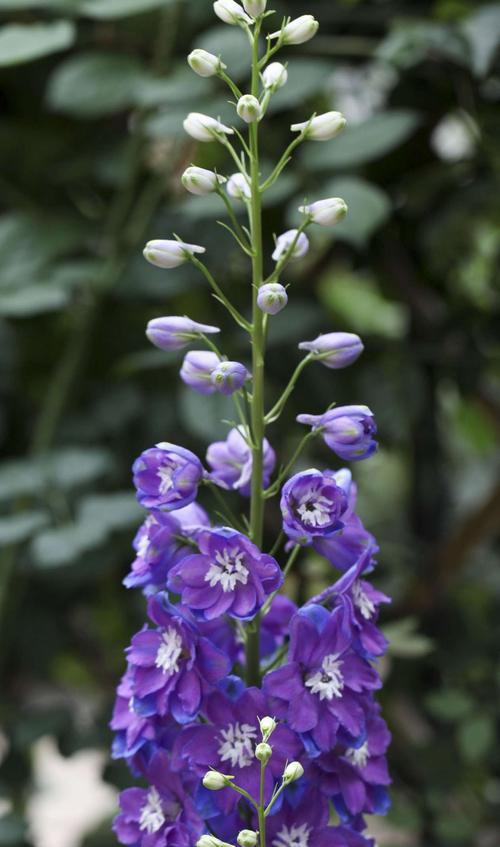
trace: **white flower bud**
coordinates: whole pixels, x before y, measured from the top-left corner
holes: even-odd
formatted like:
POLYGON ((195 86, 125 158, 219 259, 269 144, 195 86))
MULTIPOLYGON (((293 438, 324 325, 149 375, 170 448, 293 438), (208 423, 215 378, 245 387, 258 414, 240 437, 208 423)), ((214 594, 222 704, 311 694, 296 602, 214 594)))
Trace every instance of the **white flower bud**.
POLYGON ((305 14, 293 20, 283 29, 271 34, 268 38, 278 38, 283 31, 283 43, 294 45, 301 44, 313 38, 319 28, 319 24, 313 16, 309 14, 305 14))
POLYGON ((251 199, 251 189, 247 179, 242 173, 234 173, 229 179, 226 186, 228 194, 232 197, 240 200, 251 199))
POLYGON ((237 25, 243 22, 250 24, 252 23, 252 19, 245 12, 242 6, 234 0, 216 0, 213 5, 214 12, 223 22, 232 25, 237 25))
POLYGON ((186 133, 196 140, 203 142, 208 142, 216 140, 218 135, 223 134, 232 135, 234 131, 217 120, 209 116, 199 113, 193 112, 188 115, 183 124, 186 133))
POLYGON ((304 770, 300 762, 294 761, 288 764, 285 769, 283 776, 284 782, 292 782, 297 780, 301 778, 304 774, 304 770))
POLYGON ((147 261, 158 267, 168 269, 176 267, 188 261, 191 255, 195 253, 205 253, 205 248, 201 246, 174 240, 166 240, 158 239, 147 242, 143 254, 147 261))
MULTIPOLYGON (((262 311, 267 314, 275 315, 284 309, 288 302, 288 296, 285 287, 279 283, 265 283, 258 289, 257 304, 262 311)), ((276 725, 273 718, 266 718, 262 720, 273 721, 274 725, 269 733, 273 731, 276 725)), ((263 733, 262 724, 261 720, 261 729, 263 733)), ((266 735, 263 740, 267 740, 266 735)))
POLYGON ((242 96, 239 100, 237 106, 237 114, 247 123, 252 123, 260 120, 262 113, 262 108, 258 99, 252 95, 247 95, 242 96))
POLYGON ((299 211, 309 216, 312 222, 324 226, 330 226, 335 224, 342 220, 347 213, 348 209, 347 205, 343 199, 339 198, 329 198, 324 200, 318 201, 309 205, 299 207, 299 211))
POLYGON ((233 845, 227 843, 222 841, 216 837, 209 834, 205 834, 200 837, 196 843, 196 847, 233 847, 233 845))
POLYGON ((190 166, 184 172, 181 178, 183 186, 191 193, 195 195, 206 195, 215 191, 218 185, 226 182, 226 178, 212 171, 202 168, 194 166, 190 166))
POLYGON ((267 0, 243 0, 243 5, 247 13, 255 19, 266 11, 267 0))
POLYGON ((255 750, 255 755, 258 760, 262 763, 267 763, 271 757, 272 753, 272 748, 267 742, 262 742, 257 744, 255 750))
POLYGON ((267 741, 276 728, 277 724, 276 720, 272 717, 268 716, 263 717, 259 722, 261 732, 264 740, 267 741))
POLYGON ((273 62, 265 69, 262 75, 262 79, 265 89, 268 90, 275 91, 282 87, 286 84, 288 77, 288 73, 286 67, 282 64, 278 62, 273 62))
POLYGON ((279 236, 276 241, 276 246, 271 258, 275 261, 279 261, 283 255, 287 253, 293 244, 295 244, 289 259, 297 259, 302 257, 308 252, 309 246, 309 241, 304 232, 298 234, 298 230, 294 229, 287 231, 279 236))
POLYGON ((245 829, 240 831, 237 837, 237 842, 240 847, 254 847, 257 843, 257 833, 254 831, 245 829))
POLYGON ((211 770, 205 774, 202 781, 205 788, 216 791, 225 788, 230 780, 235 777, 223 774, 217 771, 211 770))
POLYGON ((188 63, 192 70, 200 76, 206 78, 216 75, 227 67, 218 57, 205 50, 197 48, 190 53, 187 58, 188 63))
POLYGON ((308 121, 292 125, 291 132, 301 132, 306 131, 305 137, 310 140, 327 141, 336 137, 346 126, 346 120, 342 113, 335 111, 331 111, 315 117, 308 121))

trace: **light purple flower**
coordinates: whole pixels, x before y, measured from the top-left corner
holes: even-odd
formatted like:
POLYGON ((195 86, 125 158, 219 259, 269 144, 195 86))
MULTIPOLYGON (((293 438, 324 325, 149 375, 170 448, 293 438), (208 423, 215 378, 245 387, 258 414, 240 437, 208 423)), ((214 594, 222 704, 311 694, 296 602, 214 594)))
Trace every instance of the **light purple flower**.
POLYGON ((140 750, 142 746, 155 739, 156 733, 154 722, 155 718, 143 715, 137 712, 134 706, 133 669, 128 668, 118 685, 117 694, 112 717, 110 727, 116 734, 113 744, 112 753, 113 758, 132 757, 140 750))
POLYGON ((326 444, 343 460, 358 461, 368 457, 376 451, 377 443, 374 438, 377 429, 373 415, 368 407, 360 405, 334 407, 323 414, 318 416, 302 414, 297 417, 298 422, 312 427, 313 432, 319 430, 326 444))
POLYGON ((295 474, 283 486, 280 505, 283 517, 283 529, 287 536, 296 543, 306 545, 311 544, 316 537, 329 536, 343 528, 342 518, 348 507, 346 492, 339 482, 339 477, 331 471, 322 472, 314 469, 295 474))
POLYGON ((320 335, 312 341, 308 342, 302 342, 298 345, 300 350, 306 350, 317 355, 320 362, 327 367, 333 369, 340 369, 351 365, 359 356, 364 348, 360 338, 356 335, 351 333, 335 332, 320 335))
MULTIPOLYGON (((206 457, 208 465, 213 469, 209 477, 223 487, 238 490, 243 496, 249 496, 252 471, 252 453, 242 428, 241 427, 231 429, 225 441, 214 442, 208 448, 206 457)), ((268 486, 276 461, 275 453, 266 438, 263 442, 263 488, 268 486)))
POLYGON ((228 674, 230 667, 229 659, 206 638, 200 635, 194 625, 175 607, 170 604, 162 594, 150 598, 148 605, 148 615, 158 628, 152 629, 145 627, 132 638, 131 646, 126 650, 129 666, 133 669, 132 686, 135 701, 149 706, 149 714, 165 715, 169 714, 181 725, 194 719, 201 708, 203 697, 228 674))
POLYGON ((216 327, 195 322, 188 317, 174 316, 154 318, 148 322, 146 330, 146 335, 151 343, 162 350, 169 351, 173 351, 182 349, 188 345, 193 339, 199 337, 200 333, 207 334, 219 333, 220 329, 216 327))
POLYGON ((218 355, 210 351, 201 351, 195 350, 187 353, 184 358, 180 373, 181 378, 186 385, 200 393, 206 395, 215 394, 216 388, 211 380, 211 376, 213 372, 220 365, 221 361, 218 355))
POLYGON ((218 363, 217 367, 213 370, 210 376, 210 380, 216 391, 225 395, 230 395, 242 388, 244 384, 251 376, 243 364, 236 362, 224 360, 218 363))
POLYGON ((297 236, 298 230, 292 229, 277 237, 275 249, 272 255, 272 259, 277 262, 283 257, 295 241, 295 245, 289 259, 297 259, 302 257, 308 252, 309 246, 309 241, 306 235, 302 232, 297 236))
POLYGON ((196 500, 199 483, 203 475, 203 467, 194 453, 180 446, 165 442, 160 442, 153 448, 147 449, 133 463, 133 478, 139 503, 146 509, 157 509, 165 511, 175 511, 196 500))
POLYGON ((267 596, 280 587, 283 581, 282 573, 275 559, 263 553, 244 535, 231 528, 222 527, 201 533, 198 542, 200 553, 185 558, 169 572, 168 583, 170 590, 180 594, 183 603, 194 612, 208 621, 225 614, 235 618, 246 619, 252 618, 263 604, 267 596))
POLYGON ((284 309, 288 302, 288 296, 285 287, 278 283, 268 283, 261 286, 258 291, 257 304, 262 311, 267 314, 275 315, 284 309))
POLYGON ((276 847, 330 847, 369 847, 374 843, 346 826, 329 826, 329 806, 328 801, 315 786, 309 786, 297 802, 297 798, 290 802, 285 800, 280 809, 267 818, 266 826, 268 841, 276 847))

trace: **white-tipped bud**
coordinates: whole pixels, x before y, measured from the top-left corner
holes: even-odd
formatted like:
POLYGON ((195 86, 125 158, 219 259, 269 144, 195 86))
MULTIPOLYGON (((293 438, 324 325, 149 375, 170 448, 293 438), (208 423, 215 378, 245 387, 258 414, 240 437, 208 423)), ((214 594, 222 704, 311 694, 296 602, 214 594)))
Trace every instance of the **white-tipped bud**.
POLYGON ((237 114, 247 123, 252 123, 260 120, 262 113, 262 108, 258 99, 252 95, 247 94, 242 96, 239 100, 237 106, 237 114))
POLYGON ((260 762, 264 764, 268 762, 272 754, 272 748, 267 742, 262 742, 257 744, 255 750, 255 756, 260 762))
POLYGON ((187 243, 181 241, 156 239, 148 242, 143 250, 143 254, 147 261, 158 267, 168 269, 176 267, 188 261, 194 253, 205 253, 205 248, 201 246, 187 243))
POLYGON ((229 177, 226 188, 229 195, 236 199, 243 200, 251 198, 251 189, 247 179, 242 173, 235 173, 229 177))
POLYGON ((276 720, 272 717, 266 716, 259 721, 262 736, 264 741, 267 741, 276 728, 277 724, 276 720))
POLYGON ((268 38, 278 38, 282 33, 283 44, 297 45, 306 42, 313 38, 318 30, 319 24, 313 16, 309 14, 305 14, 291 21, 285 26, 283 30, 279 30, 271 34, 268 38))
POLYGON ((247 15, 242 6, 234 0, 216 0, 213 5, 214 12, 223 22, 232 25, 238 25, 243 22, 248 24, 252 23, 252 18, 247 15))
POLYGON ((205 788, 215 791, 225 788, 234 777, 232 776, 226 775, 212 769, 205 774, 202 781, 205 788))
POLYGON ((237 842, 240 847, 255 847, 258 837, 256 832, 251 830, 246 829, 240 831, 237 837, 237 842))
POLYGON ((262 76, 263 85, 266 90, 275 91, 279 89, 285 85, 288 79, 288 73, 286 67, 282 64, 278 62, 273 62, 263 71, 262 76))
POLYGON ((196 847, 233 847, 233 845, 227 843, 222 841, 216 837, 209 834, 205 834, 200 837, 196 843, 196 847))
POLYGON ((267 4, 267 0, 243 0, 243 5, 246 12, 254 19, 263 14, 266 9, 267 4))
POLYGON ((183 123, 186 133, 196 140, 203 142, 208 142, 216 140, 221 134, 225 134, 229 135, 234 134, 233 130, 210 116, 200 113, 193 112, 188 114, 183 123))
POLYGON ((329 198, 324 200, 318 201, 309 205, 299 207, 299 211, 308 216, 312 222, 324 226, 331 226, 337 223, 343 219, 347 213, 348 209, 347 205, 343 199, 339 198, 329 198))
POLYGON ((190 166, 184 172, 181 178, 183 186, 192 194, 200 196, 212 193, 217 189, 218 185, 222 184, 226 182, 226 178, 212 171, 202 168, 194 166, 190 166))
POLYGON ((335 111, 330 111, 304 122, 295 124, 290 127, 292 132, 305 132, 305 138, 310 140, 327 141, 336 137, 346 126, 346 120, 342 113, 335 111))
POLYGON ((301 764, 297 761, 293 761, 288 764, 285 769, 283 776, 283 780, 286 782, 292 782, 297 780, 301 778, 304 774, 304 770, 301 764))
POLYGON ((276 246, 271 258, 275 261, 279 261, 283 256, 289 252, 290 248, 294 245, 289 259, 297 259, 302 257, 308 252, 309 246, 309 241, 304 232, 300 233, 295 229, 287 231, 276 238, 276 246))
MULTIPOLYGON (((288 302, 288 296, 285 287, 279 283, 266 283, 258 289, 257 304, 262 311, 267 314, 275 315, 284 309, 288 302)), ((271 717, 264 720, 273 721, 271 717)), ((277 725, 274 723, 273 729, 277 725)), ((261 728, 262 730, 262 721, 261 728)))
POLYGON ((208 78, 216 75, 227 67, 217 56, 205 50, 197 48, 190 53, 187 58, 188 63, 192 70, 201 77, 208 78))

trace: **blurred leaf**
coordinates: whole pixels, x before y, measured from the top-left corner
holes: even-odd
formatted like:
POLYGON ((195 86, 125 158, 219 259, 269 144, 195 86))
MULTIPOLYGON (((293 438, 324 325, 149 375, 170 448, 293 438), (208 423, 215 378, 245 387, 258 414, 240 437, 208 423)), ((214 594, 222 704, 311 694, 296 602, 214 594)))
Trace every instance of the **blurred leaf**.
POLYGON ((493 750, 495 745, 495 726, 493 721, 489 716, 483 715, 478 715, 465 719, 458 729, 458 742, 463 758, 468 762, 472 763, 480 760, 484 758, 486 754, 493 750))
POLYGON ((72 218, 63 218, 40 212, 36 215, 29 215, 24 213, 3 215, 0 219, 0 262, 2 269, 0 280, 0 288, 17 288, 32 284, 34 279, 39 279, 51 260, 69 253, 82 241, 83 235, 81 229, 72 218), (29 244, 29 250, 25 249, 25 244, 29 244))
POLYGON ((49 106, 55 110, 83 118, 94 118, 126 109, 134 103, 136 91, 144 78, 144 71, 140 62, 132 56, 93 52, 91 53, 80 53, 59 64, 49 80, 47 99, 49 106))
POLYGON ((336 196, 341 197, 346 201, 349 210, 347 215, 340 223, 335 226, 334 234, 336 238, 350 242, 359 247, 364 247, 375 231, 381 227, 390 216, 391 208, 391 202, 388 196, 378 187, 359 178, 353 177, 342 177, 329 182, 323 187, 324 196, 336 196))
POLYGON ((36 285, 23 288, 17 291, 0 292, 0 314, 9 317, 27 317, 41 313, 59 310, 66 305, 68 298, 68 292, 50 285, 36 285))
POLYGON ((426 636, 418 633, 417 630, 419 624, 418 620, 412 617, 408 617, 394 622, 383 627, 383 633, 389 641, 389 654, 396 657, 413 658, 419 658, 424 656, 433 651, 434 647, 432 640, 426 636))
POLYGON ((333 271, 329 271, 320 279, 319 292, 322 302, 354 330, 362 334, 372 333, 389 338, 400 338, 404 336, 408 323, 408 316, 405 306, 393 301, 386 300, 379 290, 376 281, 367 274, 354 273, 347 269, 336 267, 333 271))
POLYGON ((470 45, 472 56, 472 65, 475 75, 485 76, 490 69, 500 44, 500 3, 493 3, 481 7, 465 20, 462 26, 462 31, 470 45))
POLYGON ((132 492, 117 492, 109 494, 87 496, 79 505, 79 520, 85 523, 102 526, 106 532, 126 528, 133 526, 144 517, 144 513, 132 492))
POLYGON ((29 538, 42 527, 46 525, 48 521, 48 517, 47 513, 40 511, 32 511, 17 515, 13 515, 8 517, 0 517, 0 546, 21 543, 29 538))
POLYGON ((348 126, 340 136, 331 142, 310 142, 302 149, 301 162, 312 171, 357 167, 381 157, 403 144, 413 133, 421 121, 417 112, 402 109, 383 112, 358 125, 348 126))
POLYGON ((25 63, 68 48, 73 42, 75 35, 75 30, 73 24, 67 21, 57 21, 52 23, 42 24, 9 24, 0 28, 0 67, 25 63))
POLYGON ((5 815, 0 818, 0 847, 16 847, 16 845, 22 845, 26 844, 25 840, 27 825, 25 821, 18 815, 13 813, 5 815))
POLYGON ((329 76, 333 73, 334 66, 331 61, 319 59, 298 57, 292 60, 288 65, 288 79, 287 84, 277 91, 271 99, 268 110, 269 115, 299 105, 305 106, 307 99, 324 88, 329 76))
POLYGON ((243 31, 238 27, 234 26, 229 27, 222 24, 211 28, 198 37, 195 46, 219 56, 228 67, 227 73, 237 82, 249 75, 249 67, 248 54, 249 46, 247 38, 243 31))
POLYGON ((444 721, 454 722, 461 719, 473 710, 474 703, 467 693, 459 689, 444 688, 433 692, 426 697, 425 703, 430 712, 436 717, 444 721))
POLYGON ((322 316, 321 310, 318 305, 305 299, 299 300, 297 296, 287 307, 282 314, 275 317, 269 322, 268 339, 268 344, 270 348, 285 344, 292 349, 296 349, 299 342, 317 330, 321 324, 322 316))
POLYGON ((180 391, 179 410, 181 419, 188 432, 192 435, 203 438, 204 442, 208 440, 224 439, 228 428, 221 420, 235 420, 235 412, 232 399, 221 394, 215 394, 207 397, 187 388, 180 391))
POLYGON ((397 22, 391 32, 378 47, 375 52, 377 58, 393 64, 402 69, 407 69, 425 60, 430 56, 436 55, 461 64, 467 64, 468 57, 465 41, 459 34, 446 25, 425 21, 402 21, 397 22))
POLYGON ((112 458, 109 451, 99 448, 82 447, 68 447, 55 451, 40 459, 22 459, 5 462, 0 465, 0 499, 11 499, 25 494, 32 495, 42 492, 47 485, 55 484, 68 490, 87 483, 101 476, 109 470, 112 465, 112 458))
POLYGON ((100 20, 111 20, 121 18, 146 12, 173 4, 180 0, 84 0, 79 7, 79 12, 84 15, 100 20))
POLYGON ((196 101, 200 98, 207 99, 207 85, 210 85, 210 80, 200 78, 184 63, 174 68, 167 77, 162 78, 154 77, 149 78, 145 76, 136 87, 134 99, 137 105, 150 107, 173 103, 183 107, 185 113, 187 110, 187 102, 196 101))

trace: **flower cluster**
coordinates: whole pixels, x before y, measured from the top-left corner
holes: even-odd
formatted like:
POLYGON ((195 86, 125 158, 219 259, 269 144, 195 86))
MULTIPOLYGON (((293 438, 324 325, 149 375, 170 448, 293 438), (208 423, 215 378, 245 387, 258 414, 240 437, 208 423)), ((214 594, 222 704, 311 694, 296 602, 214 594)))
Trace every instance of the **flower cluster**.
POLYGON ((113 757, 126 759, 132 773, 148 786, 123 790, 114 829, 121 844, 138 847, 265 847, 322 847, 371 847, 363 816, 387 811, 389 778, 385 756, 390 737, 374 695, 381 685, 377 662, 388 646, 377 624, 380 606, 389 600, 365 578, 376 566, 377 544, 357 514, 357 489, 348 468, 311 468, 297 472, 295 464, 306 443, 317 437, 340 461, 363 461, 377 449, 373 413, 364 405, 331 406, 320 414, 300 414, 296 421, 309 427, 291 459, 277 458, 265 431, 279 418, 304 368, 317 362, 334 371, 352 365, 364 349, 359 336, 346 332, 328 332, 298 345, 303 356, 282 393, 267 413, 263 404, 266 324, 288 306, 288 288, 281 276, 288 263, 308 254, 310 226, 335 226, 348 211, 342 198, 328 198, 300 206, 301 224, 279 235, 267 258, 272 270, 265 278, 260 198, 276 182, 299 142, 333 140, 346 125, 342 114, 331 111, 290 127, 297 134, 269 176, 262 182, 258 153, 258 129, 274 93, 288 82, 287 66, 271 60, 283 45, 301 44, 314 36, 319 25, 311 14, 284 20, 280 29, 267 35, 265 53, 259 52, 259 38, 267 21, 266 0, 216 0, 213 11, 226 25, 243 28, 253 45, 251 91, 241 91, 228 75, 223 58, 196 48, 188 56, 189 67, 201 77, 219 77, 236 99, 235 115, 248 125, 248 143, 235 127, 222 124, 217 118, 194 112, 185 119, 184 128, 195 141, 221 143, 240 170, 227 176, 191 164, 182 175, 182 184, 192 195, 218 194, 229 213, 231 233, 252 264, 252 320, 238 311, 202 260, 205 248, 179 240, 155 239, 146 244, 144 258, 162 270, 188 262, 204 275, 220 303, 251 340, 251 364, 230 360, 214 342, 221 330, 184 316, 155 317, 147 324, 146 338, 162 351, 173 353, 197 345, 185 353, 179 375, 187 388, 208 396, 220 392, 233 398, 235 419, 225 439, 209 444, 204 461, 186 447, 162 441, 144 450, 132 466, 137 499, 147 513, 133 543, 136 556, 123 584, 141 589, 147 600, 148 623, 131 639, 110 725, 114 732, 113 757), (299 608, 286 593, 285 578, 304 547, 323 557, 337 573, 334 583, 299 608), (268 542, 265 504, 277 496, 282 523, 274 543, 268 542), (248 207, 249 229, 241 226, 231 204, 234 199, 248 207), (233 144, 237 138, 244 144, 244 156, 233 144))

